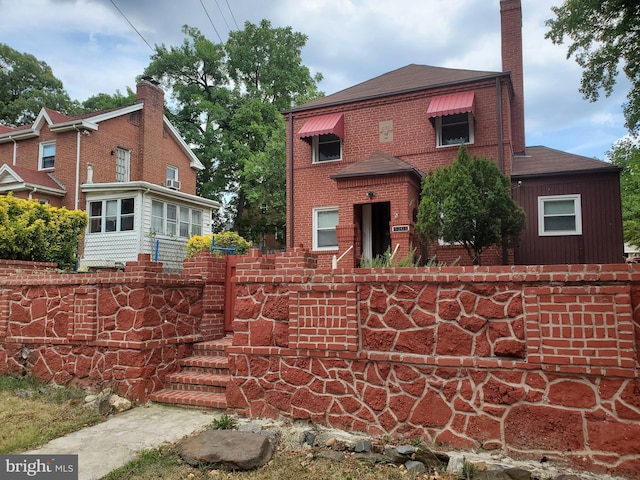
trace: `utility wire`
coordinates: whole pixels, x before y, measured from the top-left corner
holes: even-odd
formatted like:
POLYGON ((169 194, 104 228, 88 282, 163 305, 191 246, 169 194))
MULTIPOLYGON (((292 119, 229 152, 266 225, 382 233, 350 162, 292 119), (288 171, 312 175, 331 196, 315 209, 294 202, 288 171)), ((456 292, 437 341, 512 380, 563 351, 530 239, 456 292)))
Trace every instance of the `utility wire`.
POLYGON ((231 29, 228 24, 220 6, 218 2, 218 0, 214 0, 221 14, 221 16, 227 28, 227 30, 231 31, 231 29))
POLYGON ((118 7, 115 3, 114 0, 111 0, 111 2, 116 9, 129 24, 133 29, 147 45, 153 52, 155 50, 154 49, 147 41, 131 22, 129 20, 126 16, 118 7))
POLYGON ((223 43, 223 41, 211 18, 202 0, 200 0, 201 5, 207 16, 211 24, 221 43, 223 43))
POLYGON ((228 8, 230 12, 234 22, 236 26, 236 29, 239 30, 239 27, 234 15, 230 6, 228 0, 225 0, 228 8))

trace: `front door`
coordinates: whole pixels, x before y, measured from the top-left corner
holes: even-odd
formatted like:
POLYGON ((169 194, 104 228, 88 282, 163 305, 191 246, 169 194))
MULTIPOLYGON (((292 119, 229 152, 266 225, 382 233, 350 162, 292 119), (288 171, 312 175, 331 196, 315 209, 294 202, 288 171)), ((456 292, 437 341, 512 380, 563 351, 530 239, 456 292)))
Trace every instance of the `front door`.
POLYGON ((384 254, 391 247, 390 238, 390 221, 391 217, 390 210, 390 202, 380 202, 362 205, 361 229, 362 233, 362 258, 371 259, 384 254))

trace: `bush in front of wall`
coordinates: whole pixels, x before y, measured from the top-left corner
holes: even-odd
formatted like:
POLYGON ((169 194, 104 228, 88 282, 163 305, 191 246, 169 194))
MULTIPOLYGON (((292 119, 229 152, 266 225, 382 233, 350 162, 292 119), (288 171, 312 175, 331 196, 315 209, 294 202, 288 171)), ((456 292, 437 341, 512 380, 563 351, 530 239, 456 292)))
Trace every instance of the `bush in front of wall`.
POLYGON ((246 240, 236 232, 228 231, 223 232, 206 235, 196 235, 191 237, 187 244, 187 258, 191 258, 197 253, 203 250, 211 251, 212 238, 213 239, 215 247, 227 249, 233 246, 234 250, 234 254, 239 255, 247 254, 252 245, 252 242, 246 240))
POLYGON ((70 269, 75 265, 78 243, 86 228, 88 221, 87 214, 80 210, 71 210, 54 207, 48 204, 42 204, 35 200, 17 199, 10 194, 0 198, 0 258, 14 260, 57 263, 60 269, 70 269))

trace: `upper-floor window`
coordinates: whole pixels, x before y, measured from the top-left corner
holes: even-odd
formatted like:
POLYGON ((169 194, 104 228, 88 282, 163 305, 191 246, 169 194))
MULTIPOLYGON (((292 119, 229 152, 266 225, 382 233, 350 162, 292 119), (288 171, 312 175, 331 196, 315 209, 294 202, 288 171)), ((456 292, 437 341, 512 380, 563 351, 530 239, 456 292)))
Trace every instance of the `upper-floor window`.
POLYGON ((166 186, 173 189, 180 190, 180 184, 178 176, 178 168, 173 166, 167 166, 166 171, 166 186))
POLYGON ((55 142, 50 142, 46 143, 40 143, 39 168, 41 170, 54 168, 55 164, 56 148, 55 142))
POLYGON ((152 200, 151 223, 151 230, 156 234, 182 237, 187 238, 194 235, 202 235, 202 210, 194 209, 184 206, 152 200))
POLYGON ((444 146, 465 144, 474 143, 473 115, 470 113, 460 113, 456 114, 436 117, 436 126, 437 146, 444 146))
POLYGON ((313 250, 334 250, 338 249, 338 245, 336 227, 338 223, 338 207, 324 207, 322 208, 317 208, 313 210, 313 227, 314 231, 313 242, 313 250))
POLYGON ((117 148, 116 163, 116 182, 128 182, 130 179, 130 150, 122 148, 117 148))
POLYGON ((134 229, 134 214, 135 198, 123 198, 121 199, 115 199, 89 202, 89 233, 115 232, 124 231, 130 231, 134 229))
POLYGON ((544 196, 538 197, 538 228, 540 236, 582 235, 581 206, 581 198, 580 194, 573 194, 571 195, 564 195, 544 196))
POLYGON ((328 161, 341 160, 342 154, 342 142, 341 138, 334 134, 326 134, 324 135, 319 135, 312 137, 313 163, 318 163, 328 161))

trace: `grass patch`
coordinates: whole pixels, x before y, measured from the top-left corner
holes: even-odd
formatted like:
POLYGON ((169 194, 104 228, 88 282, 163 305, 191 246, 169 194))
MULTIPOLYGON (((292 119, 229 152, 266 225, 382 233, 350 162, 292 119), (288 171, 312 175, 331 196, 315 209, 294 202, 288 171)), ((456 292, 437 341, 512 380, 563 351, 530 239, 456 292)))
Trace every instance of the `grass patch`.
POLYGON ((0 435, 0 454, 17 453, 21 451, 36 448, 53 439, 101 421, 101 416, 83 407, 86 391, 76 388, 49 386, 30 377, 17 378, 5 376, 0 378, 0 435))

